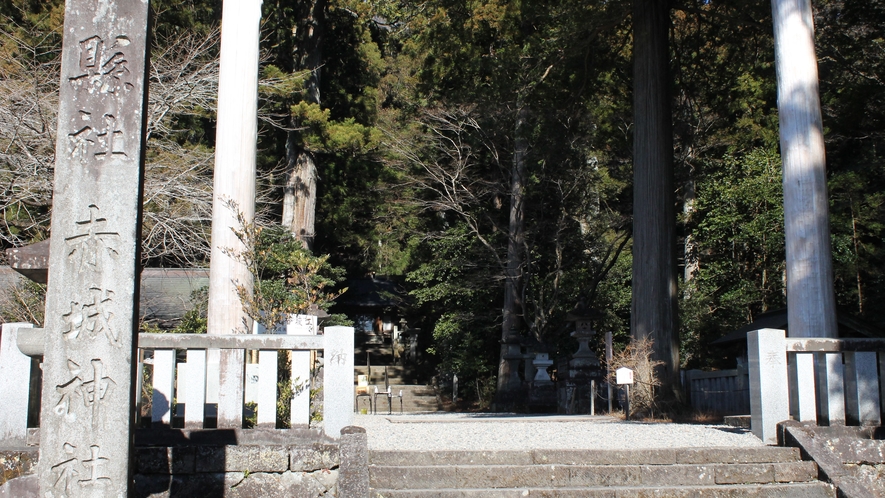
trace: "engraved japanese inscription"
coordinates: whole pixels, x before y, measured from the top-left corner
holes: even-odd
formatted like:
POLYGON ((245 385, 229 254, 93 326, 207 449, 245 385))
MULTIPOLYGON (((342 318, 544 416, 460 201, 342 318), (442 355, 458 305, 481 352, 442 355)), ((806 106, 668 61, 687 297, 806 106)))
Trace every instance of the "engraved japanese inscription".
POLYGON ((137 307, 141 204, 147 69, 149 0, 66 0, 63 39, 50 254, 50 276, 47 291, 45 321, 46 336, 43 369, 43 402, 41 412, 39 479, 42 496, 129 496, 131 441, 129 430, 133 420, 132 359, 137 349, 137 307))

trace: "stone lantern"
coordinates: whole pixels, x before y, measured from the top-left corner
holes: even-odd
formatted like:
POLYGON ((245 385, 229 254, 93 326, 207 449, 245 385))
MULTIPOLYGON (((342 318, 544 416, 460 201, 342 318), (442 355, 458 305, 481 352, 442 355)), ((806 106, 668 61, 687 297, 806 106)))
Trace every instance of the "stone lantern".
POLYGON ((594 309, 586 306, 581 301, 573 310, 568 313, 566 321, 575 322, 575 331, 570 335, 576 338, 579 344, 578 350, 573 355, 569 363, 570 369, 584 369, 599 368, 599 362, 597 357, 589 345, 589 342, 596 333, 591 324, 602 317, 601 313, 594 309))
POLYGON ((565 385, 560 388, 559 399, 560 411, 567 413, 590 413, 595 393, 593 387, 593 381, 600 381, 603 377, 599 361, 589 344, 590 340, 596 335, 592 325, 602 317, 601 312, 589 307, 582 298, 575 307, 567 314, 567 321, 574 322, 575 330, 571 335, 578 341, 579 347, 572 357, 568 364, 568 369, 564 374, 565 385))

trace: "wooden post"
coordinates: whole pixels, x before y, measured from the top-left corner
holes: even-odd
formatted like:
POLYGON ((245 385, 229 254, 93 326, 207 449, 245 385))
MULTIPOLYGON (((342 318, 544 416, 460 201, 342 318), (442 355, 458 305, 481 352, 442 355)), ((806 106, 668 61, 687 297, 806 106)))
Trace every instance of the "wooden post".
MULTIPOLYGON (((245 265, 231 256, 230 252, 242 252, 243 246, 230 228, 240 228, 236 210, 248 224, 254 215, 257 127, 257 96, 259 29, 262 0, 224 0, 223 5, 215 161, 208 318, 208 334, 246 333, 252 327, 237 294, 236 285, 242 285, 251 293, 252 277, 245 265)), ((219 360, 220 369, 218 427, 241 427, 242 420, 244 368, 243 351, 223 351, 219 360)))
POLYGON ((838 337, 837 329, 828 212, 825 153, 818 87, 818 77, 813 35, 813 23, 810 0, 772 0, 777 78, 781 150, 783 163, 783 173, 787 283, 788 329, 789 337, 838 337))

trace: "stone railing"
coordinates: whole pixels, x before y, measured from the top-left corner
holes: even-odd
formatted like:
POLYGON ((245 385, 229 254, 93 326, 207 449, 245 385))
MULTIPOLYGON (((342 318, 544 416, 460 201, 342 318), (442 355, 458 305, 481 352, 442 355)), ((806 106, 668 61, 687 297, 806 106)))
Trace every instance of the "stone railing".
POLYGON ((820 425, 880 425, 885 407, 885 380, 879 374, 885 371, 885 339, 851 339, 787 338, 784 330, 764 329, 748 333, 748 345, 752 433, 767 443, 777 443, 777 424, 791 418, 820 425))
MULTIPOLYGON (((246 351, 258 351, 257 378, 257 428, 272 428, 276 427, 277 379, 278 351, 292 351, 294 369, 307 365, 307 360, 296 355, 310 355, 309 351, 323 351, 323 382, 322 395, 324 432, 329 437, 338 439, 342 428, 351 425, 353 416, 353 329, 349 327, 326 327, 323 335, 276 335, 138 334, 139 358, 145 350, 153 350, 151 381, 153 389, 152 395, 151 420, 154 426, 171 427, 174 404, 184 404, 184 424, 186 428, 199 429, 204 427, 207 404, 207 386, 224 386, 218 394, 217 423, 219 428, 242 428, 243 401, 249 380, 242 366, 233 368, 225 365, 242 365, 246 351), (212 372, 212 354, 220 358, 222 380, 207 378, 207 371, 212 372), (176 363, 176 351, 186 350, 186 362, 176 363), (225 384, 225 369, 228 379, 225 384)), ((42 337, 28 324, 3 324, 2 343, 0 347, 0 393, 4 401, 4 409, 0 411, 0 440, 7 445, 26 445, 27 435, 29 398, 39 394, 32 387, 32 358, 42 356, 42 337)), ((292 426, 307 424, 309 395, 306 387, 293 403, 292 426)), ((141 369, 139 367, 135 393, 141 393, 141 369)), ((304 381, 309 378, 309 373, 299 377, 304 381)))

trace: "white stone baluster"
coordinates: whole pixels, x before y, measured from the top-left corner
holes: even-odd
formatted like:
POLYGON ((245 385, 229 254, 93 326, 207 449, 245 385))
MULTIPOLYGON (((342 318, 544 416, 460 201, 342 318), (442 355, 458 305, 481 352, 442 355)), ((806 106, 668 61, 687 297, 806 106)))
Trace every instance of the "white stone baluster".
POLYGON ((159 350, 154 350, 152 384, 153 389, 152 402, 152 423, 171 426, 172 418, 172 404, 174 400, 175 362, 175 350, 169 349, 159 350))
POLYGON ((31 358, 21 353, 16 342, 19 329, 34 327, 31 323, 4 323, 2 327, 2 340, 0 340, 0 397, 4 406, 0 411, 0 442, 7 446, 25 446, 27 437, 27 425, 30 378, 31 358))
POLYGON ((179 366, 180 375, 186 380, 181 397, 185 405, 185 428, 192 429, 199 429, 204 427, 204 420, 206 397, 206 350, 187 350, 187 362, 179 366))
POLYGON ((259 364, 257 402, 257 427, 266 428, 276 428, 276 420, 278 356, 278 351, 259 351, 259 364))

